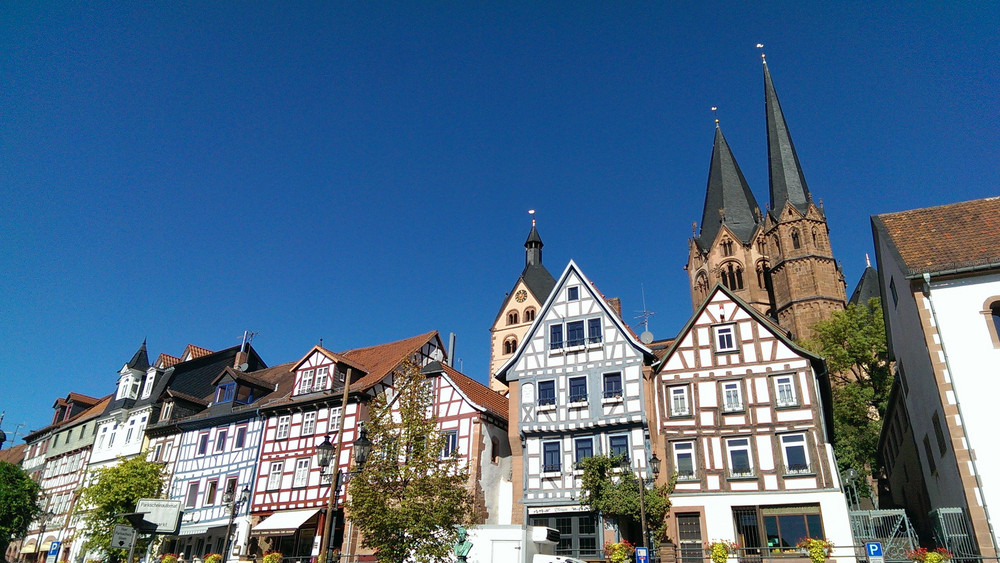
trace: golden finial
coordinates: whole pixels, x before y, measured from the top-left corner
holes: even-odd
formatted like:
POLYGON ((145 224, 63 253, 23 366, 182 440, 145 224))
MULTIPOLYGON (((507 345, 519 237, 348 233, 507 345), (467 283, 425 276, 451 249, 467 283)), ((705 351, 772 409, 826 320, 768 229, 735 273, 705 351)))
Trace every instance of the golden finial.
MULTIPOLYGON (((760 43, 756 43, 756 48, 761 49, 763 49, 764 45, 765 44, 760 43)), ((766 56, 762 51, 761 54, 762 61, 766 62, 766 56)))
POLYGON ((714 121, 717 127, 719 126, 719 120, 717 116, 718 107, 717 106, 713 106, 712 105, 711 110, 716 117, 714 121))
POLYGON ((536 222, 534 217, 535 211, 534 209, 530 209, 528 212, 529 214, 532 218, 532 227, 534 227, 536 226, 536 222))

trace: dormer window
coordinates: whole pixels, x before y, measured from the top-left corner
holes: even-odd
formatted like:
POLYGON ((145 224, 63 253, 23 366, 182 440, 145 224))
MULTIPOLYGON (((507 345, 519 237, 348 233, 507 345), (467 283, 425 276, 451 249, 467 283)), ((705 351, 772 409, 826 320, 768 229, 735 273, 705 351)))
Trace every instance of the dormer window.
POLYGON ((236 385, 235 381, 218 385, 215 402, 216 404, 223 403, 232 402, 235 395, 236 385))
POLYGON ((316 373, 314 382, 313 386, 314 390, 321 391, 326 389, 327 385, 327 380, 329 368, 325 366, 316 369, 316 373))
POLYGON ((314 370, 310 369, 301 372, 298 390, 298 394, 308 393, 312 391, 312 387, 314 372, 314 370))
POLYGON ((154 383, 155 379, 155 371, 151 371, 146 374, 145 382, 143 387, 142 396, 143 399, 150 397, 154 383))
POLYGON ((579 300, 579 286, 568 287, 567 294, 567 301, 575 301, 579 300))
POLYGON ((124 374, 120 380, 116 399, 122 399, 126 398, 135 399, 137 395, 139 384, 140 382, 130 374, 124 374))
POLYGON ((160 421, 166 421, 170 419, 172 413, 173 405, 173 401, 163 403, 161 410, 160 417, 160 421))

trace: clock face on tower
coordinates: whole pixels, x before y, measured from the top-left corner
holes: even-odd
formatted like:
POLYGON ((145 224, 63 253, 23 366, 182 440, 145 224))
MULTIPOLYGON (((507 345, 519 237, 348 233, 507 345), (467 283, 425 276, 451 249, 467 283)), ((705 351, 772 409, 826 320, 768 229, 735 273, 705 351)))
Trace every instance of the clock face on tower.
POLYGON ((523 303, 527 298, 527 292, 523 289, 518 291, 517 291, 515 295, 515 298, 518 303, 523 303))

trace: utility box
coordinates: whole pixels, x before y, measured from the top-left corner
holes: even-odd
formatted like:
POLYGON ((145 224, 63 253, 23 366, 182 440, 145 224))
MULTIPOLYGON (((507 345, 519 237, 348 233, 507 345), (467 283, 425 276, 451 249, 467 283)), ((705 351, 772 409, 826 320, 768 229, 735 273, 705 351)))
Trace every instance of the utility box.
POLYGON ((535 555, 554 556, 554 550, 560 539, 560 531, 550 528, 538 526, 496 525, 481 525, 468 529, 468 539, 473 545, 467 557, 468 563, 535 563, 535 555))

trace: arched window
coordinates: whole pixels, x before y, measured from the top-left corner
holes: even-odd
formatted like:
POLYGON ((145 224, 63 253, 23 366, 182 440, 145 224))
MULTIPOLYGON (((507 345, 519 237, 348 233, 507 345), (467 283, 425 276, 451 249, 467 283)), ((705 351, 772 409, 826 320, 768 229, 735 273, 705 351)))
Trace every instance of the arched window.
POLYGON ((766 255, 767 254, 766 247, 766 243, 764 238, 760 238, 757 243, 758 252, 762 255, 766 255))
POLYGON ((799 231, 795 229, 792 229, 790 237, 791 235, 792 244, 794 249, 799 249, 801 246, 799 231))
POLYGON ((696 290, 696 295, 702 298, 707 297, 708 287, 708 278, 705 272, 699 272, 696 278, 695 286, 696 290))
POLYGON ((780 254, 781 250, 779 237, 776 235, 774 235, 772 240, 773 240, 774 247, 776 252, 776 254, 780 254))
POLYGON ((507 316, 507 324, 510 325, 514 324, 518 324, 519 320, 519 316, 517 311, 510 311, 507 316))
POLYGON ((724 256, 733 256, 733 243, 731 240, 725 239, 721 244, 724 256))
POLYGON ((533 308, 529 308, 524 310, 524 321, 526 322, 530 322, 534 320, 535 318, 535 311, 533 308))
POLYGON ((515 337, 511 337, 504 341, 504 354, 507 355, 512 354, 516 349, 517 345, 517 341, 515 337))
POLYGON ((742 290, 744 287, 742 267, 738 263, 730 262, 722 266, 721 275, 722 281, 725 286, 731 290, 742 290))
POLYGON ((761 288, 766 288, 766 274, 768 266, 765 261, 761 261, 757 263, 757 270, 758 286, 761 288))

